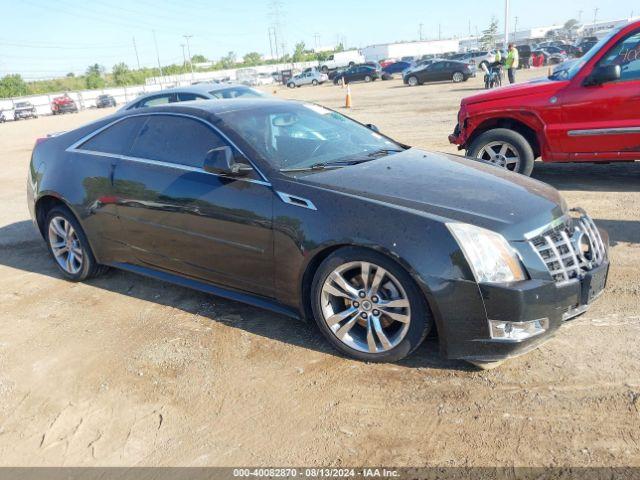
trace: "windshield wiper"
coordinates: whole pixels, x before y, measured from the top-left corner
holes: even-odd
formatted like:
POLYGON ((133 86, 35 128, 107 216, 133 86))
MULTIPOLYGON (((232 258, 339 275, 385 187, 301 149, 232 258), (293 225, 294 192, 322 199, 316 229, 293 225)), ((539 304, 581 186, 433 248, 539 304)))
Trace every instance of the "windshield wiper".
POLYGON ((313 171, 314 170, 323 170, 327 168, 337 168, 353 164, 353 162, 344 162, 319 162, 306 167, 299 167, 279 169, 281 170, 279 171, 286 172, 313 171))
POLYGON ((393 154, 402 152, 404 150, 390 149, 382 149, 374 151, 368 154, 367 153, 367 157, 375 157, 391 155, 393 154))
POLYGON ((368 153, 365 158, 360 158, 349 160, 342 160, 330 162, 319 162, 306 167, 298 167, 281 169, 282 172, 297 172, 306 171, 323 170, 329 168, 338 168, 367 162, 375 158, 401 152, 403 150, 389 149, 383 149, 368 153))

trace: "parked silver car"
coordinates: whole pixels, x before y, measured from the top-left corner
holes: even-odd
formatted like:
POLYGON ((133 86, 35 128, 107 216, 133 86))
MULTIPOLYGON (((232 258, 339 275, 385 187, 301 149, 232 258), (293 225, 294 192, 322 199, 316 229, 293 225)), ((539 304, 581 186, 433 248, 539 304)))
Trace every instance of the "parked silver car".
POLYGON ((184 87, 177 87, 164 90, 143 95, 128 103, 119 110, 122 111, 155 106, 171 103, 204 99, 225 99, 242 98, 253 98, 266 97, 266 94, 256 89, 244 85, 230 84, 202 83, 184 87))
POLYGON ((316 86, 325 82, 329 79, 327 74, 322 73, 316 70, 309 70, 294 76, 286 83, 289 88, 294 88, 299 87, 303 85, 311 85, 316 86))

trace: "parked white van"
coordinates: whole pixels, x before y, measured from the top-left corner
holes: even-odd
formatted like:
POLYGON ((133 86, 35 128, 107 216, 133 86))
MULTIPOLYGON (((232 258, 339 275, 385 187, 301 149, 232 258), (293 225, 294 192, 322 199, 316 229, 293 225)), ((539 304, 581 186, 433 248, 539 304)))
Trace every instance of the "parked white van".
POLYGON ((329 56, 327 60, 321 63, 321 71, 325 74, 328 70, 332 70, 337 68, 348 67, 358 64, 365 63, 365 59, 359 50, 348 50, 350 51, 337 52, 329 56))

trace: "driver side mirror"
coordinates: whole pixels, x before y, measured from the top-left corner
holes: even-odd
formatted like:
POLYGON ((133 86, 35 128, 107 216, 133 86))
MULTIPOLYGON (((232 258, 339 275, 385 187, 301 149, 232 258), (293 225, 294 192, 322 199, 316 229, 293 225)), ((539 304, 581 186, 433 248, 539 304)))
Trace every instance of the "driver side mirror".
POLYGON ((208 152, 205 158, 203 168, 206 172, 234 177, 246 176, 253 170, 252 167, 244 163, 236 162, 233 150, 228 146, 223 146, 212 149, 208 152))
POLYGON ((584 83, 585 86, 593 86, 602 85, 602 84, 619 80, 621 76, 621 67, 618 65, 603 65, 595 68, 592 72, 586 79, 584 83))
POLYGON ((379 133, 380 132, 378 127, 376 125, 372 124, 366 124, 365 126, 369 129, 377 133, 379 133))

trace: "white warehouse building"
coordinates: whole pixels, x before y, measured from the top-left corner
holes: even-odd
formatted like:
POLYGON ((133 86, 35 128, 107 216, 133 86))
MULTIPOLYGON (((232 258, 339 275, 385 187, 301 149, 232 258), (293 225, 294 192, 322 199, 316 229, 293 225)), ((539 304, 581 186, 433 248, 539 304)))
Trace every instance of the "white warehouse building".
POLYGON ((439 54, 451 52, 457 52, 459 49, 459 42, 456 38, 452 40, 416 41, 410 42, 381 44, 373 45, 362 48, 361 51, 367 61, 378 61, 389 58, 400 58, 408 56, 417 56, 439 54))

